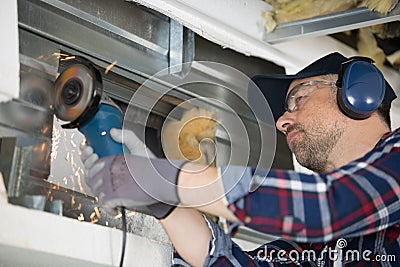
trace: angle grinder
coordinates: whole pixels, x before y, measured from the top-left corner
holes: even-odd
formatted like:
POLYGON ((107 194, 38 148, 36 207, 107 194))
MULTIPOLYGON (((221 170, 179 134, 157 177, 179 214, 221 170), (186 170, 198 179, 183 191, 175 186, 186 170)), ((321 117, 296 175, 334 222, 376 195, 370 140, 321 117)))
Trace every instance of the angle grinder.
POLYGON ((102 77, 100 71, 88 60, 77 55, 74 59, 68 61, 68 65, 56 79, 54 88, 55 94, 54 109, 56 117, 69 123, 61 125, 62 128, 70 129, 77 128, 85 136, 87 144, 93 147, 95 153, 102 157, 122 154, 124 149, 123 145, 113 140, 110 135, 110 129, 115 128, 122 129, 123 119, 123 114, 120 108, 103 92, 102 83, 102 77))

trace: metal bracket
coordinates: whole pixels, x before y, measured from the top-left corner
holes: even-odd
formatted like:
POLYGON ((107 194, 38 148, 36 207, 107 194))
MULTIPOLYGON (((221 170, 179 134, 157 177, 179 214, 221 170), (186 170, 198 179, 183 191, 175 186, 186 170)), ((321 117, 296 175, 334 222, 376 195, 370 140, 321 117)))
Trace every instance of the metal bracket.
POLYGON ((169 72, 177 75, 181 77, 185 77, 190 70, 191 64, 182 64, 185 63, 191 63, 194 59, 194 33, 175 20, 171 19, 170 22, 170 38, 169 61, 169 72))
POLYGON ((321 36, 364 27, 396 21, 400 20, 400 4, 396 4, 398 5, 390 12, 386 15, 378 12, 372 11, 365 7, 353 9, 351 10, 324 15, 302 20, 279 24, 275 29, 275 30, 269 33, 264 32, 264 41, 271 43, 277 43, 292 40, 301 37, 321 36))

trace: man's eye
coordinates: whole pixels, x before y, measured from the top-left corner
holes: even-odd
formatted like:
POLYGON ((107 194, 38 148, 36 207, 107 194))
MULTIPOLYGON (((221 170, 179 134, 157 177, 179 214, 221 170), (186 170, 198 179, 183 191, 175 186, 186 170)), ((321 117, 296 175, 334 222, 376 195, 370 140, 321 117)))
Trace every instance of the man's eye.
POLYGON ((298 96, 294 99, 295 105, 296 105, 301 102, 301 100, 305 97, 303 96, 298 96))

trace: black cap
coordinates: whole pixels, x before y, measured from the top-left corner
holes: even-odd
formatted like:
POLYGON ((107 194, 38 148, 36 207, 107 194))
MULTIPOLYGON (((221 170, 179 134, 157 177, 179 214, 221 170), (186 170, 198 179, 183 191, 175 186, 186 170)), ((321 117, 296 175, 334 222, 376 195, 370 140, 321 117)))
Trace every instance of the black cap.
MULTIPOLYGON (((284 107, 284 103, 289 86, 294 79, 298 79, 329 74, 339 74, 342 63, 350 60, 339 53, 335 52, 327 55, 315 61, 294 75, 277 74, 271 75, 257 75, 252 78, 252 80, 262 92, 269 104, 275 121, 285 112, 284 107)), ((397 97, 390 84, 386 80, 386 88, 384 100, 390 109, 392 101, 397 97)), ((249 90, 249 103, 251 100, 251 90, 249 90)))

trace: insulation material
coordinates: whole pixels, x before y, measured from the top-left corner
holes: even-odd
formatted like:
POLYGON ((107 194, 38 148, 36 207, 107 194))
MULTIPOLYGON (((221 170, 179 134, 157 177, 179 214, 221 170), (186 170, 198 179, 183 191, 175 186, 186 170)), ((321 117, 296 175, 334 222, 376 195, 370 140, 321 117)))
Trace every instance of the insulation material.
POLYGON ((357 48, 360 54, 360 55, 365 56, 372 58, 375 62, 375 64, 378 68, 382 68, 386 58, 386 56, 384 52, 378 45, 374 35, 370 28, 361 28, 363 29, 359 29, 358 35, 358 39, 357 48))
POLYGON ((386 14, 394 8, 399 1, 397 0, 338 0, 334 1, 316 0, 264 0, 273 7, 273 11, 264 12, 264 16, 267 21, 266 27, 268 32, 273 31, 277 24, 310 18, 314 17, 338 12, 364 6, 371 10, 386 14))
POLYGON ((393 38, 400 37, 400 22, 398 21, 394 22, 390 22, 390 23, 374 25, 369 27, 374 34, 378 37, 382 39, 389 39, 393 38))
MULTIPOLYGON (((272 6, 272 11, 265 12, 264 16, 267 22, 266 25, 267 32, 272 32, 278 24, 301 20, 348 10, 360 7, 366 7, 370 10, 386 14, 395 8, 399 4, 399 0, 339 0, 335 1, 313 0, 296 0, 292 1, 286 0, 264 0, 272 6)), ((385 39, 400 37, 400 28, 398 22, 390 22, 392 23, 380 24, 365 28, 359 29, 357 33, 357 49, 359 54, 373 59, 380 69, 387 60, 393 67, 398 69, 399 64, 397 53, 392 51, 389 53, 379 46, 376 38, 385 39), (391 58, 387 58, 390 53, 391 58)))
POLYGON ((380 13, 386 14, 392 10, 397 4, 400 1, 396 0, 366 0, 362 2, 364 3, 363 4, 371 10, 376 11, 380 13))
POLYGON ((400 38, 400 22, 397 21, 384 24, 375 25, 370 27, 364 28, 359 29, 357 35, 358 39, 357 44, 357 49, 360 54, 361 55, 369 57, 375 60, 376 65, 381 68, 385 63, 390 64, 392 68, 400 70, 400 45, 395 45, 396 39, 400 38), (380 39, 380 42, 376 41, 380 39))
POLYGON ((388 56, 387 55, 387 59, 393 67, 399 70, 400 70, 400 50, 397 51, 393 53, 388 56))
POLYGON ((268 12, 263 15, 267 21, 267 32, 271 32, 277 24, 304 19, 336 12, 347 10, 356 7, 359 1, 360 0, 339 0, 335 1, 315 0, 296 0, 292 1, 284 0, 265 0, 273 7, 273 11, 268 12))
POLYGON ((186 111, 182 117, 181 120, 168 122, 163 128, 162 133, 162 144, 164 152, 167 158, 174 159, 189 160, 201 164, 211 164, 215 163, 215 155, 216 151, 215 146, 215 136, 217 123, 215 119, 215 114, 204 109, 194 108, 193 109, 186 111))

